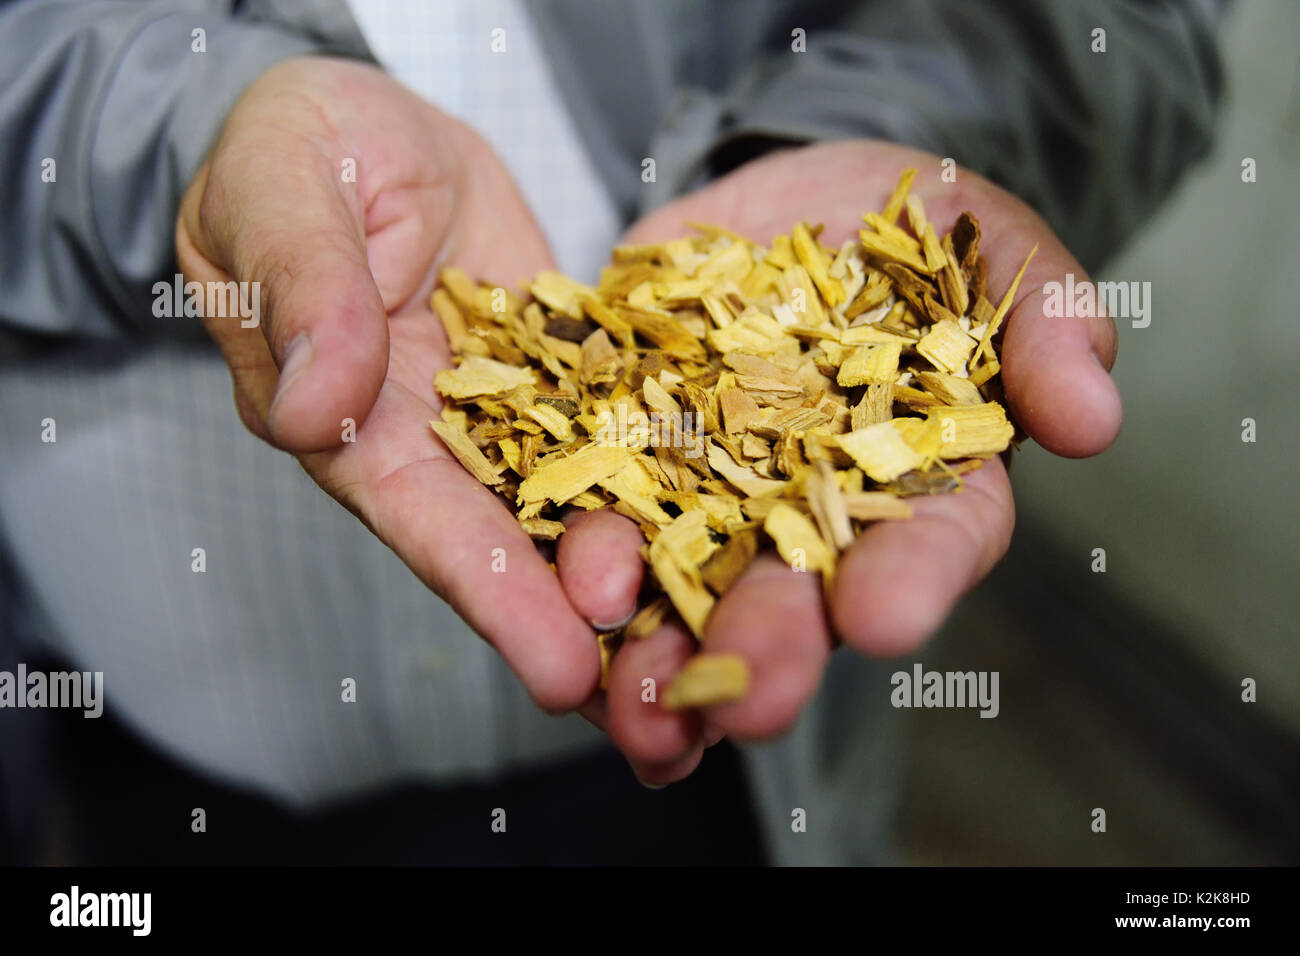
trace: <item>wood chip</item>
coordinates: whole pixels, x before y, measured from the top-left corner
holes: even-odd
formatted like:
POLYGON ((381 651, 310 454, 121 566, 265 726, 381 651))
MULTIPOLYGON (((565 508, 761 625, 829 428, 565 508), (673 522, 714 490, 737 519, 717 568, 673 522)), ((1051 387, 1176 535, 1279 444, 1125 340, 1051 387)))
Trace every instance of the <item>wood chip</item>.
POLYGON ((901 347, 896 341, 891 343, 857 348, 840 367, 836 380, 839 385, 849 387, 863 385, 889 385, 897 379, 901 347))
POLYGON ((916 345, 917 352, 927 359, 939 370, 950 373, 966 370, 966 364, 978 343, 962 329, 958 322, 950 318, 934 324, 925 336, 916 345))
MULTIPOLYGON (((429 304, 445 331, 458 365, 437 374, 433 385, 446 404, 430 427, 468 472, 508 500, 525 532, 538 541, 555 541, 564 531, 563 508, 612 509, 636 522, 647 542, 647 603, 626 626, 599 636, 603 676, 622 642, 644 638, 674 613, 701 640, 714 606, 770 542, 790 565, 832 579, 839 556, 872 521, 909 519, 908 497, 956 490, 966 471, 1010 446, 1016 431, 1000 403, 999 333, 1030 260, 995 305, 989 301, 978 221, 968 212, 958 217, 951 232, 941 236, 911 188, 916 171, 905 170, 881 213, 867 213, 858 236, 833 249, 822 244, 820 225, 799 223, 765 247, 717 226, 694 226, 696 234, 661 243, 617 248, 595 287, 547 270, 529 285, 530 300, 444 268, 429 304)), ((705 706, 744 695, 749 671, 735 655, 701 654, 691 658, 660 701, 667 707, 705 706)))
POLYGON ((547 519, 535 518, 521 520, 520 524, 531 537, 537 540, 547 540, 554 541, 566 530, 562 522, 547 519))
POLYGON ((749 670, 746 661, 739 654, 707 652, 694 655, 686 662, 662 695, 661 703, 666 710, 703 707, 741 699, 746 695, 749 683, 749 670))
POLYGON ((984 400, 977 387, 969 380, 942 372, 918 372, 916 377, 925 389, 946 405, 963 405, 982 404, 984 400))
POLYGON ((628 465, 632 454, 628 448, 614 445, 602 445, 592 443, 566 457, 552 459, 532 473, 519 487, 518 498, 521 503, 549 500, 557 504, 564 504, 594 484, 611 476, 628 465))
POLYGON ((429 425, 461 464, 477 479, 485 485, 500 485, 503 480, 493 469, 491 464, 463 430, 449 423, 430 420, 429 425))
POLYGON ((721 596, 748 567, 757 554, 759 545, 757 529, 751 526, 737 531, 730 536, 727 542, 712 555, 701 568, 702 577, 705 583, 715 595, 721 596))
POLYGON ((439 372, 435 377, 435 387, 439 393, 448 398, 463 400, 477 397, 501 395, 520 385, 534 385, 538 380, 535 371, 530 368, 517 368, 495 360, 476 355, 467 355, 456 369, 439 372))
POLYGON ((702 638, 706 620, 715 602, 713 597, 706 589, 699 569, 717 548, 708 532, 704 514, 700 511, 690 511, 684 513, 660 533, 650 545, 649 554, 651 567, 658 581, 687 625, 697 638, 702 638))
POLYGON ((929 409, 929 420, 940 426, 941 442, 939 453, 943 458, 961 458, 997 454, 1006 450, 1015 432, 1000 404, 994 402, 985 404, 929 409))
POLYGON ((764 521, 764 530, 771 537, 783 559, 797 570, 832 574, 835 566, 835 553, 826 543, 813 523, 799 511, 785 503, 778 503, 768 514, 764 521))
POLYGON ((638 611, 624 628, 624 637, 629 640, 640 640, 648 637, 659 629, 672 608, 671 602, 665 597, 660 597, 647 604, 638 611))
POLYGON ((908 444, 891 421, 868 426, 840 437, 838 441, 839 445, 872 480, 883 483, 889 482, 900 475, 924 464, 925 456, 908 444))
POLYGON ((993 360, 995 357, 991 348, 991 340, 996 333, 1014 301, 1015 294, 1024 275, 1038 248, 1036 243, 1029 253, 1016 276, 1000 301, 998 308, 989 323, 979 345, 980 355, 988 360, 993 360))
POLYGON ((913 514, 911 506, 905 501, 891 493, 883 492, 857 492, 844 494, 845 508, 852 519, 863 521, 885 519, 909 519, 913 514))

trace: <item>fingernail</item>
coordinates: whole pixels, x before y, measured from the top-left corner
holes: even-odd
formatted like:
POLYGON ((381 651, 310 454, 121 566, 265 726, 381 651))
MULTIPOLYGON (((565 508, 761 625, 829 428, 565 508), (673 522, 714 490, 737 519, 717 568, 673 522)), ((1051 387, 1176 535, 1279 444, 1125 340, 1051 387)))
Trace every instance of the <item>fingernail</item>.
POLYGON ((621 619, 607 624, 595 621, 590 622, 593 628, 599 632, 613 631, 621 628, 628 624, 635 615, 636 611, 635 607, 628 614, 621 619))
POLYGON ((638 775, 637 779, 640 784, 645 788, 649 790, 656 791, 664 789, 669 785, 667 784, 659 785, 651 784, 643 780, 638 775))
POLYGON ((313 350, 310 338, 306 332, 300 332, 290 343, 285 354, 285 360, 281 368, 276 391, 268 417, 272 417, 276 407, 308 368, 311 362, 313 350))

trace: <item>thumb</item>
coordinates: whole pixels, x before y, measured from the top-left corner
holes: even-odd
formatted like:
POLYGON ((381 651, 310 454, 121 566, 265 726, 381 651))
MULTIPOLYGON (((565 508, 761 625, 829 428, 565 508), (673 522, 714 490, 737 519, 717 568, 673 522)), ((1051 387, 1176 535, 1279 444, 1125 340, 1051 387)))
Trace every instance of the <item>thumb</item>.
POLYGON ((339 445, 344 418, 361 424, 373 405, 387 373, 388 327, 385 308, 368 264, 363 215, 356 192, 346 192, 329 157, 314 143, 293 140, 243 148, 217 149, 209 166, 194 181, 181 208, 177 244, 183 267, 191 279, 247 282, 259 328, 208 315, 203 320, 228 359, 241 399, 261 427, 253 429, 281 448, 296 453, 325 450, 339 445))

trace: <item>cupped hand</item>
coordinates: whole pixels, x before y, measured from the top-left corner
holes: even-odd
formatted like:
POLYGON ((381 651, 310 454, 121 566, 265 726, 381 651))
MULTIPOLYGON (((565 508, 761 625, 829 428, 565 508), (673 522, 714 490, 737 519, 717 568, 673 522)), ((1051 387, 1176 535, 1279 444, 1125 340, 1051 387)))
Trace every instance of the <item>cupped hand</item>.
MULTIPOLYGON (((670 712, 641 698, 643 677, 664 686, 698 648, 680 627, 668 626, 643 641, 626 643, 614 659, 603 710, 608 732, 648 783, 663 784, 690 774, 706 746, 725 735, 748 741, 770 738, 788 729, 816 691, 836 639, 869 656, 911 654, 940 626, 959 599, 990 571, 1008 547, 1015 518, 1011 488, 1002 462, 995 458, 967 477, 959 493, 912 499, 912 520, 874 523, 842 555, 829 601, 824 601, 817 575, 793 572, 772 554, 760 556, 716 605, 705 627, 704 650, 737 652, 747 660, 752 677, 746 698, 693 713, 670 712)), ((832 249, 857 234, 863 212, 881 208, 905 167, 920 170, 911 190, 920 195, 939 235, 946 233, 960 213, 969 209, 980 220, 990 299, 996 304, 1034 245, 1038 245, 1006 324, 1001 360, 1007 404, 1029 436, 1051 452, 1071 458, 1101 453, 1115 438, 1121 423, 1120 399, 1108 372, 1115 360, 1117 336, 1111 319, 1044 316, 1042 286, 1071 272, 1082 282, 1085 272, 1037 214, 1014 196, 964 169, 953 182, 943 182, 939 157, 881 142, 851 141, 788 150, 760 159, 644 218, 624 238, 627 243, 653 243, 689 233, 689 222, 717 224, 764 243, 801 220, 825 225, 821 241, 832 249)), ((629 591, 603 593, 610 607, 627 602, 638 583, 635 528, 619 516, 603 515, 576 523, 561 540, 558 571, 576 603, 593 564, 615 569, 611 577, 629 591)))
POLYGON ((503 655, 538 704, 549 711, 573 710, 593 695, 600 675, 594 631, 571 606, 555 575, 504 504, 463 469, 426 424, 441 407, 432 385, 436 372, 452 365, 445 335, 426 305, 438 265, 451 262, 477 278, 511 288, 552 264, 545 240, 499 159, 470 129, 434 108, 374 67, 315 57, 285 62, 259 76, 234 107, 214 148, 184 195, 175 232, 178 257, 187 281, 260 283, 260 324, 245 329, 238 315, 203 317, 231 370, 238 413, 252 433, 297 456, 314 481, 356 515, 503 655))

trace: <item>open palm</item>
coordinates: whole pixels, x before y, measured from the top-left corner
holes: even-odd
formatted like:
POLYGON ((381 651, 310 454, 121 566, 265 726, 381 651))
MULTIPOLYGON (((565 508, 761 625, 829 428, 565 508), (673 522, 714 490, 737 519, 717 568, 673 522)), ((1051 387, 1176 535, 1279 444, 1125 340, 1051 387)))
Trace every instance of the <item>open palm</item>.
POLYGON ((237 280, 261 283, 261 327, 242 328, 238 318, 204 317, 231 370, 238 409, 250 431, 296 455, 316 482, 356 515, 503 655, 540 706, 553 711, 572 710, 592 695, 600 672, 594 632, 569 603, 555 575, 502 502, 464 471, 426 426, 441 405, 431 386, 436 372, 452 365, 445 335, 426 305, 438 263, 453 262, 478 278, 512 287, 552 264, 545 241, 500 161, 471 130, 435 109, 376 69, 354 63, 317 58, 283 63, 262 75, 235 106, 211 155, 186 192, 177 222, 177 253, 187 279, 201 282, 237 280), (356 441, 344 439, 351 419, 356 441))
MULTIPOLYGON (((697 648, 680 628, 666 627, 646 640, 626 644, 615 658, 603 711, 610 735, 650 782, 665 783, 692 771, 704 746, 726 733, 745 740, 765 739, 788 729, 815 691, 836 639, 868 655, 911 653, 938 628, 961 596, 983 578, 1006 551, 1015 519, 1011 490, 1004 466, 996 458, 969 476, 957 494, 912 500, 916 516, 910 521, 876 523, 843 554, 827 606, 815 575, 794 573, 774 556, 761 556, 718 602, 704 630, 707 651, 735 651, 746 658, 751 672, 750 692, 741 700, 708 708, 703 715, 669 712, 641 700, 642 679, 667 682, 697 648)), ((1008 319, 1002 355, 1002 372, 1010 411, 1032 438, 1052 452, 1074 458, 1096 454, 1112 443, 1121 422, 1120 400, 1108 372, 1115 358, 1116 336, 1111 319, 1049 318, 1042 314, 1042 285, 1071 271, 1081 280, 1085 272, 1034 212, 1007 192, 962 169, 954 182, 942 182, 940 158, 880 142, 853 141, 785 151, 756 162, 646 217, 625 236, 626 243, 658 242, 688 233, 690 222, 710 222, 763 242, 804 220, 825 225, 822 241, 833 248, 857 233, 863 211, 880 209, 904 168, 921 170, 913 186, 940 234, 946 233, 960 212, 970 209, 981 223, 991 298, 1002 295, 1034 243, 1039 246, 1008 319)), ((609 566, 638 567, 641 560, 626 548, 627 531, 609 524, 576 528, 561 540, 560 574, 579 580, 595 560, 609 566)))

